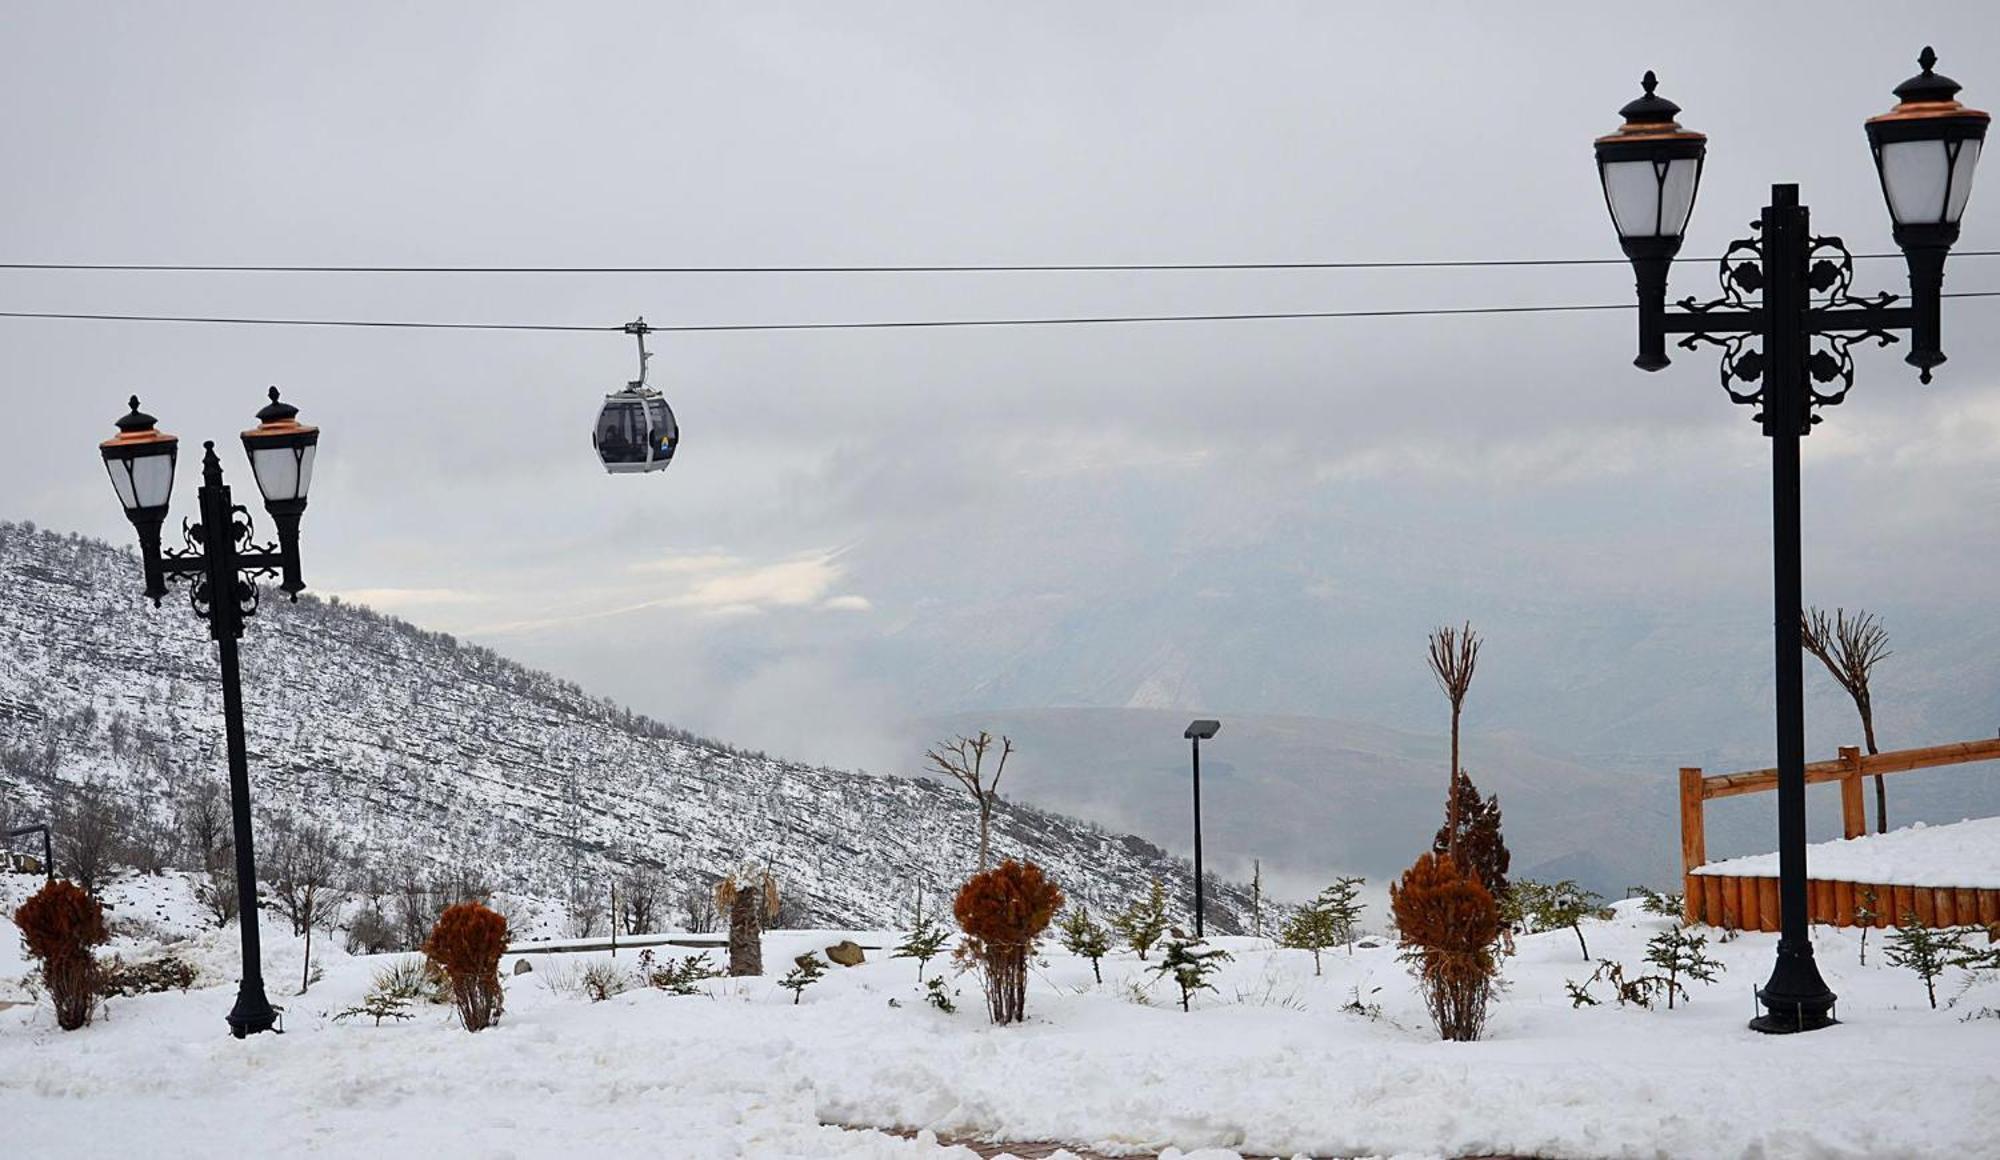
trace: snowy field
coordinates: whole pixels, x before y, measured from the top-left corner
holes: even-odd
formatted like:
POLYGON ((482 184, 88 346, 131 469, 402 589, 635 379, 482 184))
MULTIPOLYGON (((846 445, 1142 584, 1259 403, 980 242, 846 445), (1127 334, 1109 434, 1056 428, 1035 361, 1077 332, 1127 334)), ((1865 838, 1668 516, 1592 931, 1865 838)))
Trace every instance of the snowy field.
MULTIPOLYGON (((221 1022, 233 999, 234 932, 208 932, 177 946, 205 975, 196 990, 111 1000, 107 1017, 77 1033, 58 1032, 45 1002, 0 1010, 0 1152, 10 1157, 372 1156, 968 1157, 970 1150, 830 1125, 917 1129, 950 1138, 1065 1142, 1109 1153, 1320 1156, 1801 1157, 1995 1156, 2000 1138, 2000 1017, 2000 981, 1947 974, 1933 1012, 1915 975, 1883 965, 1878 933, 1859 967, 1855 931, 1815 930, 1817 953, 1846 1023, 1808 1037, 1766 1038, 1747 1031, 1752 989, 1769 970, 1774 936, 1751 934, 1709 948, 1729 969, 1678 1011, 1571 1007, 1563 982, 1589 974, 1571 931, 1522 938, 1484 1043, 1439 1043, 1390 947, 1327 952, 1324 977, 1314 978, 1311 955, 1251 939, 1222 939, 1237 959, 1188 1015, 1129 951, 1105 960, 1101 987, 1085 962, 1054 951, 1034 974, 1026 1026, 988 1027, 972 977, 955 978, 961 1010, 949 1016, 922 1004, 908 959, 834 969, 795 1006, 774 980, 795 954, 850 934, 868 945, 894 941, 886 932, 773 932, 766 941, 767 980, 717 980, 695 998, 637 989, 594 1004, 568 985, 588 955, 533 956, 534 973, 508 977, 507 1013, 497 1028, 470 1036, 437 1006, 402 1024, 331 1018, 361 998, 384 959, 347 958, 328 938, 322 979, 299 997, 300 945, 267 916, 265 969, 287 1033, 232 1041, 221 1022)), ((129 958, 190 925, 179 879, 124 879, 108 888, 116 920, 142 928, 112 948, 129 958)), ((1668 923, 1621 905, 1617 920, 1585 924, 1591 952, 1639 968, 1644 941, 1668 923)), ((0 931, 0 1001, 22 1001, 24 964, 11 930, 0 931)), ((13 875, 2 891, 17 901, 36 881, 13 875)))
MULTIPOLYGON (((1916 824, 1881 834, 1813 844, 1807 847, 1808 874, 1818 880, 1916 886, 2000 889, 2000 818, 1982 818, 1941 825, 1916 824)), ((1693 871, 1697 874, 1774 877, 1778 876, 1778 855, 1769 853, 1710 863, 1693 871)))

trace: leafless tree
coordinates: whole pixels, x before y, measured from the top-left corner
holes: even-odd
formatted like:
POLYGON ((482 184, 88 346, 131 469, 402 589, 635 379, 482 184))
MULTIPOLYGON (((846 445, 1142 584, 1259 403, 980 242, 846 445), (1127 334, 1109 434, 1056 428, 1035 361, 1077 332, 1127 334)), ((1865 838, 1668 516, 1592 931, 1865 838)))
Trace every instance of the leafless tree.
POLYGON ((219 930, 239 917, 240 903, 233 854, 233 846, 225 845, 216 852, 195 889, 196 900, 207 914, 215 920, 219 930))
POLYGON ((925 758, 930 768, 955 780, 972 794, 978 807, 979 829, 977 869, 982 873, 988 868, 990 821, 999 783, 1007 760, 1013 751, 1011 741, 1003 735, 999 740, 998 762, 988 778, 983 769, 983 763, 995 739, 987 732, 981 730, 974 736, 959 736, 926 751, 925 758))
POLYGON ((1443 625, 1429 635, 1428 662, 1435 679, 1451 704, 1451 769, 1447 792, 1449 839, 1449 852, 1456 860, 1459 826, 1458 785, 1461 774, 1460 747, 1460 727, 1463 704, 1475 671, 1481 642, 1468 620, 1461 629, 1443 625))
POLYGON ((177 823, 190 852, 203 870, 213 870, 219 854, 230 844, 229 832, 231 825, 229 806, 220 783, 210 778, 201 778, 176 804, 177 823))
POLYGON ((716 930, 720 916, 713 889, 698 883, 686 889, 682 896, 682 906, 687 915, 687 930, 692 933, 711 933, 716 930))
POLYGON ((594 938, 603 932, 606 915, 605 901, 591 884, 582 884, 573 889, 567 901, 568 930, 571 936, 577 938, 594 938))
MULTIPOLYGON (((1870 682, 1873 666, 1889 655, 1886 632, 1874 614, 1858 610, 1856 616, 1849 619, 1839 607, 1831 619, 1821 608, 1813 607, 1803 613, 1802 633, 1804 649, 1816 657, 1852 698, 1862 723, 1866 750, 1871 755, 1879 753, 1874 728, 1870 682)), ((1883 775, 1874 776, 1878 833, 1887 833, 1886 792, 1883 775)))
POLYGON ((94 895, 111 868, 114 856, 122 850, 130 823, 129 813, 101 783, 83 782, 71 788, 63 798, 53 817, 54 851, 59 870, 94 895))
POLYGON ((344 862, 331 832, 323 826, 307 823, 272 827, 273 848, 265 861, 270 868, 270 883, 278 911, 291 922, 293 933, 305 937, 304 962, 300 994, 306 993, 310 980, 312 934, 316 928, 331 928, 342 906, 341 892, 337 884, 345 874, 344 862))
POLYGON ((665 894, 665 883, 659 872, 651 867, 639 867, 620 877, 617 886, 620 914, 614 917, 623 925, 626 935, 636 935, 651 933, 656 929, 665 894))

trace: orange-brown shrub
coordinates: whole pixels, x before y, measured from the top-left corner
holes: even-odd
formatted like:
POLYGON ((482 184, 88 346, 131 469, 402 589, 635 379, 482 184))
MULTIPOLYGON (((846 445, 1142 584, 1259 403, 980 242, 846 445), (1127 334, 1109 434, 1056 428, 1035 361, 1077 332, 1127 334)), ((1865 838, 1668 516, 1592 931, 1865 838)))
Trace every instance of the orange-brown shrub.
POLYGON ((980 967, 992 1022, 1002 1024, 1020 1021, 1024 1017, 1028 954, 1064 903, 1062 892, 1036 865, 1008 859, 995 868, 972 876, 961 888, 954 901, 954 914, 966 935, 955 955, 980 967))
POLYGON ((1426 853, 1390 888, 1391 902, 1405 959, 1417 979, 1433 1020, 1444 1040, 1475 1041, 1483 1030, 1498 968, 1493 948, 1499 933, 1499 909, 1493 897, 1481 883, 1477 870, 1441 853, 1426 853))
POLYGON ((440 916, 422 948, 428 960, 447 975, 462 1024, 469 1031, 479 1031, 497 1020, 505 1004, 498 968, 510 938, 505 918, 476 901, 465 901, 447 908, 440 916))
POLYGON ((56 1010, 58 1026, 64 1030, 73 1030, 89 1024, 101 978, 91 949, 109 940, 101 905, 79 886, 65 880, 51 880, 17 909, 14 916, 27 952, 40 962, 42 975, 56 1010))

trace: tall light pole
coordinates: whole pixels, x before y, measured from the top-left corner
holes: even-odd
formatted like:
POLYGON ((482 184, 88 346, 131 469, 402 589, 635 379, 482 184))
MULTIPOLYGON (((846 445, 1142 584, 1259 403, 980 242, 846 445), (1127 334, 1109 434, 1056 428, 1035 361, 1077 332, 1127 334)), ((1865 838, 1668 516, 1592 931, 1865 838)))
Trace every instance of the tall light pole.
POLYGON ((274 386, 254 428, 242 433, 242 442, 278 534, 278 544, 254 544, 252 522, 244 506, 234 505, 212 442, 204 443, 203 483, 198 491, 200 523, 183 525, 184 548, 161 550, 161 530, 170 502, 179 440, 156 429, 156 419, 140 411, 137 397, 130 399, 130 412, 116 423, 121 433, 99 446, 119 499, 140 537, 146 596, 159 606, 170 578, 188 578, 192 609, 208 623, 220 663, 230 783, 243 970, 237 1000, 226 1021, 236 1038, 272 1029, 277 1015, 267 998, 262 976, 254 857, 238 646, 245 622, 258 608, 257 576, 280 578, 279 588, 294 600, 303 588, 298 555, 298 524, 306 505, 319 431, 296 421, 297 408, 281 402, 274 386))
POLYGON ((1204 936, 1204 882, 1201 821, 1200 770, 1200 742, 1213 737, 1219 732, 1220 722, 1212 719, 1199 719, 1192 722, 1184 732, 1184 739, 1190 740, 1192 747, 1192 773, 1194 841, 1194 893, 1195 935, 1198 940, 1204 936))
POLYGON ((1897 241, 1907 260, 1911 295, 1906 306, 1893 294, 1853 295, 1853 258, 1838 236, 1814 236, 1796 185, 1776 184, 1750 238, 1731 242, 1720 263, 1721 297, 1708 303, 1682 298, 1673 312, 1666 308, 1666 278, 1691 213, 1705 156, 1706 138, 1677 124, 1678 105, 1657 95, 1651 71, 1643 78, 1644 95, 1623 107, 1621 129, 1596 141, 1596 155, 1607 206, 1637 277, 1639 352, 1634 364, 1651 372, 1666 367, 1665 334, 1680 334, 1680 348, 1720 347, 1722 385, 1733 403, 1752 405, 1772 448, 1773 491, 1775 688, 1781 931, 1774 970, 1758 996, 1766 1011, 1750 1023, 1754 1030, 1782 1034, 1830 1025, 1835 998, 1817 970, 1808 933, 1805 802, 1800 506, 1800 441, 1821 419, 1816 410, 1842 402, 1855 379, 1851 346, 1867 342, 1887 347, 1903 329, 1910 333, 1909 362, 1927 384, 1941 362, 1939 310, 1944 259, 1955 240, 1989 117, 1956 101, 1959 85, 1933 71, 1937 56, 1927 46, 1918 60, 1923 71, 1894 89, 1900 103, 1865 126, 1897 241))

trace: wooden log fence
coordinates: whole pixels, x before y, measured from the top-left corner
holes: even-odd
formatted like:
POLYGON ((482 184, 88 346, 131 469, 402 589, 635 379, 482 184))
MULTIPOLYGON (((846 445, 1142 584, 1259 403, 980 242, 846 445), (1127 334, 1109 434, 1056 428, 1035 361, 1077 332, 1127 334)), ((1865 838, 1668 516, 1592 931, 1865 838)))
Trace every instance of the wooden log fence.
MULTIPOLYGON (((1777 770, 1770 768, 1718 775, 1705 775, 1699 767, 1681 768, 1679 786, 1686 921, 1737 929, 1778 931, 1778 880, 1774 877, 1696 875, 1695 869, 1706 864, 1705 804, 1711 799, 1770 791, 1777 787, 1777 770)), ((1808 900, 1810 922, 1853 926, 1855 909, 1872 889, 1876 894, 1874 926, 1896 925, 1908 913, 1927 925, 2000 924, 2000 890, 1959 887, 1922 887, 1809 879, 1808 900)), ((1807 785, 1836 782, 1840 785, 1844 838, 1855 838, 1867 834, 1863 787, 1865 777, 2000 759, 2000 738, 1863 755, 1857 747, 1840 747, 1836 759, 1806 764, 1807 785)))

